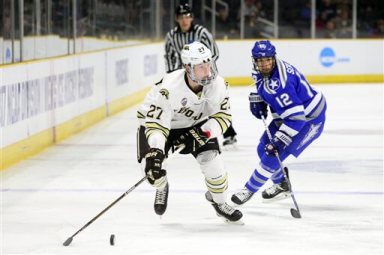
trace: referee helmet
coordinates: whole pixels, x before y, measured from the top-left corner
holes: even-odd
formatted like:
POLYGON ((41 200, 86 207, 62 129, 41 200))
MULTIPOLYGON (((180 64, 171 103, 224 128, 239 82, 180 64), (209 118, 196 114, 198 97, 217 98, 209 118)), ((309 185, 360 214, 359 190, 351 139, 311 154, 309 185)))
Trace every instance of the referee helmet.
POLYGON ((183 15, 192 15, 192 11, 189 5, 187 4, 182 4, 178 6, 177 7, 175 12, 176 16, 183 15))

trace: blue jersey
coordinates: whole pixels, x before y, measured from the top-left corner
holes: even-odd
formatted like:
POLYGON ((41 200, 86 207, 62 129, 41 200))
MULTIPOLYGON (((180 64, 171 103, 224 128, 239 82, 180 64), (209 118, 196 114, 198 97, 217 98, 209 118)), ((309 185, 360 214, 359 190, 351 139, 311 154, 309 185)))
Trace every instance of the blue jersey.
MULTIPOLYGON (((275 67, 269 77, 263 77, 263 75, 257 72, 252 73, 258 93, 264 102, 268 104, 273 116, 273 121, 269 124, 268 129, 271 134, 282 141, 289 141, 283 149, 279 150, 279 157, 282 162, 290 155, 297 157, 315 140, 320 136, 324 128, 325 121, 326 101, 323 95, 310 86, 304 76, 293 66, 276 58, 275 67), (287 134, 291 139, 287 139, 287 134)), ((285 177, 281 168, 281 162, 275 157, 265 154, 265 146, 271 142, 266 130, 261 137, 260 142, 257 147, 257 151, 260 158, 260 165, 262 169, 258 170, 256 169, 245 186, 249 191, 256 192, 270 177, 275 184, 280 184, 285 177)))
POLYGON ((281 124, 281 127, 279 124, 279 130, 293 137, 299 133, 308 122, 320 122, 325 116, 326 102, 322 94, 309 85, 303 74, 300 73, 296 68, 282 60, 276 59, 276 65, 270 77, 266 78, 262 76, 262 74, 254 72, 252 75, 256 83, 257 92, 261 97, 269 106, 274 120, 281 124))

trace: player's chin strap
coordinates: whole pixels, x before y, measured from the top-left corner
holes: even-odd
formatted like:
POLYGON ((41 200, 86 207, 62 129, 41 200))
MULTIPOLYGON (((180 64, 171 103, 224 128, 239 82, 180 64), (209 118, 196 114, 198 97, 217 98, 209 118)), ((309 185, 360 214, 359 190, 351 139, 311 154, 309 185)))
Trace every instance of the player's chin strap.
MULTIPOLYGON (((290 180, 288 176, 288 168, 284 166, 280 158, 279 154, 277 150, 274 151, 276 157, 283 172, 285 180, 286 180, 288 185, 289 191, 291 195, 295 208, 291 208, 291 213, 292 217, 297 218, 301 218, 301 214, 297 203, 293 192, 290 180)), ((262 113, 260 113, 262 121, 263 121, 266 132, 271 143, 273 143, 273 139, 267 124, 266 121, 266 120, 262 113)))

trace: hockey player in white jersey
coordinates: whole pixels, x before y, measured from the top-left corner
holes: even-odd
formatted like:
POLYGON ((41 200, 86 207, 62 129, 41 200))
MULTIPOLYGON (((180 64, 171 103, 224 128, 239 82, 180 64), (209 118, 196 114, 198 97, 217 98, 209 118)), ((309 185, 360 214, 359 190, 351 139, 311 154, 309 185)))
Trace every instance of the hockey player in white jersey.
POLYGON ((217 137, 223 134, 231 123, 231 116, 227 85, 222 77, 218 75, 213 67, 211 51, 198 41, 184 46, 181 55, 184 68, 167 74, 151 89, 138 111, 138 116, 140 123, 137 136, 138 154, 138 161, 142 163, 142 166, 150 184, 156 188, 156 194, 154 206, 156 214, 161 215, 166 212, 169 188, 166 171, 163 167, 163 161, 167 156, 169 151, 178 146, 185 146, 180 154, 192 154, 196 159, 205 178, 205 182, 207 187, 206 198, 212 205, 219 216, 230 222, 238 222, 243 214, 226 203, 226 195, 228 184, 228 177, 221 156, 217 137))
POLYGON ((322 93, 314 89, 307 81, 303 74, 290 64, 276 57, 276 49, 269 40, 256 42, 252 50, 252 57, 254 69, 252 75, 255 81, 256 90, 249 95, 251 113, 258 119, 266 118, 269 109, 273 118, 268 128, 274 139, 270 141, 266 132, 261 137, 257 149, 260 160, 260 167, 255 169, 242 190, 233 195, 231 199, 236 205, 244 204, 262 187, 267 180, 271 179, 274 184, 262 192, 262 198, 266 201, 273 201, 288 197, 290 191, 275 153, 277 151, 282 162, 290 155, 297 157, 316 139, 320 136, 324 128, 326 108, 326 101, 322 93))

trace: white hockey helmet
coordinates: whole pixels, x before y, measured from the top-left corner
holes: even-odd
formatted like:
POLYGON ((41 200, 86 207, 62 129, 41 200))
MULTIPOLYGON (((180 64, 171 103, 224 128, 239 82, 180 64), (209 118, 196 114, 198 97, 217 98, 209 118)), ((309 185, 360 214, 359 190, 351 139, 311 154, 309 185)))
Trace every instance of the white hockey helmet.
POLYGON ((181 56, 182 62, 184 66, 186 65, 191 68, 186 68, 186 70, 191 79, 196 82, 200 85, 204 86, 210 84, 212 80, 216 78, 217 73, 214 67, 215 66, 213 62, 212 55, 211 51, 203 44, 199 42, 195 41, 195 42, 189 44, 185 44, 181 52, 181 56), (202 77, 198 77, 195 71, 195 67, 203 64, 209 64, 210 70, 209 75, 202 77))

